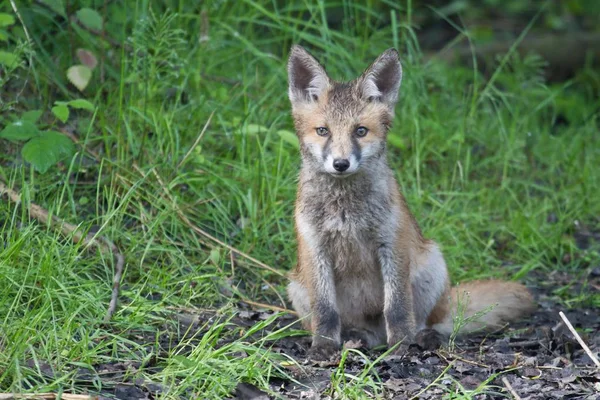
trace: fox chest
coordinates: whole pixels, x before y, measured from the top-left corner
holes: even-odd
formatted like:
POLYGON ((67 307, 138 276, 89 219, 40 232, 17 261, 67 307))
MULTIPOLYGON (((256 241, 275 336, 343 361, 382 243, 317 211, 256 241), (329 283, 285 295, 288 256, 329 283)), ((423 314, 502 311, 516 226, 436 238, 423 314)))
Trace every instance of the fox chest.
POLYGON ((332 207, 327 215, 323 216, 317 224, 317 229, 319 240, 331 260, 335 279, 337 303, 345 324, 355 325, 355 319, 360 320, 364 314, 377 314, 382 311, 383 303, 383 285, 381 269, 378 254, 380 229, 383 219, 364 208, 350 210, 343 208, 332 207))
POLYGON ((334 271, 345 274, 351 272, 357 276, 370 275, 379 270, 377 251, 379 244, 379 229, 384 219, 382 213, 376 213, 366 204, 357 205, 353 207, 348 205, 335 203, 323 208, 313 221, 319 245, 329 257, 333 264, 334 271))

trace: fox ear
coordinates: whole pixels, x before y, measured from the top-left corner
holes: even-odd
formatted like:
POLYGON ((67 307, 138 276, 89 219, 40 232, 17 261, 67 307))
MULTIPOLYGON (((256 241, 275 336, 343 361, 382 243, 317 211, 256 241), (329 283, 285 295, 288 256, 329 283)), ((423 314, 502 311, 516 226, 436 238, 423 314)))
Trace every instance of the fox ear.
POLYGON ((358 81, 359 89, 364 98, 373 101, 380 101, 387 104, 388 106, 393 107, 397 101, 400 85, 402 78, 402 68, 398 58, 398 52, 393 48, 387 50, 379 56, 363 74, 358 81))
POLYGON ((329 85, 329 78, 320 63, 301 46, 294 45, 291 50, 288 65, 289 91, 289 98, 292 103, 315 101, 322 95, 329 85))

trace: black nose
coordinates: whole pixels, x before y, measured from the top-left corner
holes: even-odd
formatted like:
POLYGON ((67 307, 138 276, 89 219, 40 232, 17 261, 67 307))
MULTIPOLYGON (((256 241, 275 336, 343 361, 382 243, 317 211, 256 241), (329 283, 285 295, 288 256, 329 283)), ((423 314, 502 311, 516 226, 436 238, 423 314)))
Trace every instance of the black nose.
POLYGON ((350 164, 349 160, 345 159, 336 159, 333 161, 333 165, 334 169, 340 172, 342 172, 348 169, 350 165, 350 164))

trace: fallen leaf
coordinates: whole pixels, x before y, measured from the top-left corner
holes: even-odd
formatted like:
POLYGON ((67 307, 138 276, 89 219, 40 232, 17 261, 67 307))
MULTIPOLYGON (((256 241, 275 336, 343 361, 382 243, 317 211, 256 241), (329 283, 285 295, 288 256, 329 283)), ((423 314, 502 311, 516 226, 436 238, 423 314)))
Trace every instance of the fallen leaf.
POLYGON ((92 73, 91 69, 84 65, 76 65, 69 68, 67 72, 67 76, 70 82, 81 91, 85 89, 89 83, 92 73))
POLYGON ((77 57, 83 65, 84 65, 93 70, 97 66, 98 62, 98 61, 96 57, 91 51, 84 49, 79 48, 81 49, 77 49, 76 53, 77 57))

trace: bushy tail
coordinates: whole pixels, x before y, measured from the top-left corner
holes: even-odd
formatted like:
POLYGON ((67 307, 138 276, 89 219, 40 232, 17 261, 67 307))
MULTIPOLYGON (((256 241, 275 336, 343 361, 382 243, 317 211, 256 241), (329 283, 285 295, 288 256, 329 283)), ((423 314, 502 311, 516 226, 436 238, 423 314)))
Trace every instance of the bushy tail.
POLYGON ((524 285, 518 283, 495 280, 488 280, 484 281, 475 281, 458 285, 451 290, 451 311, 442 323, 433 327, 443 334, 450 335, 459 327, 461 334, 484 330, 489 331, 500 329, 508 323, 529 315, 535 310, 536 306, 530 293, 524 285))

